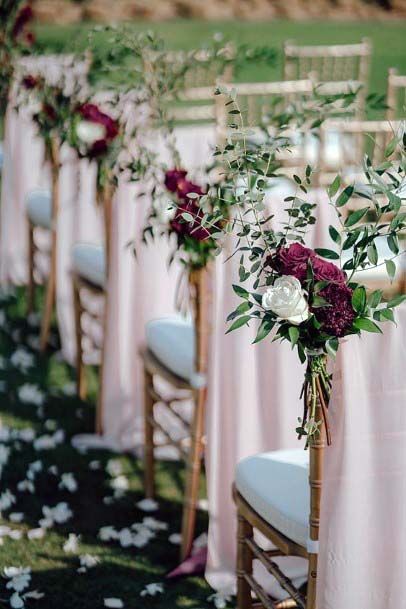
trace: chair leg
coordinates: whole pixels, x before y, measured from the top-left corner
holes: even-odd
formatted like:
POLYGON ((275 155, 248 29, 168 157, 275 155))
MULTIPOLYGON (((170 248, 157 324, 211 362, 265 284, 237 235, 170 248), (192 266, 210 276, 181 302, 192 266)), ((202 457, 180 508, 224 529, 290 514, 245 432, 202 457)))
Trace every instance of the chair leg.
POLYGON ((33 313, 34 309, 35 284, 34 275, 34 258, 35 252, 34 233, 34 229, 31 223, 29 221, 28 226, 28 260, 29 264, 28 269, 28 275, 27 298, 27 306, 28 314, 33 313))
POLYGON ((43 353, 47 346, 50 332, 52 315, 55 303, 56 285, 56 271, 55 264, 51 261, 51 268, 46 287, 45 304, 42 318, 40 338, 40 348, 43 353))
POLYGON ((154 400, 150 392, 153 387, 153 376, 144 368, 144 432, 145 436, 144 449, 144 480, 145 494, 148 499, 153 499, 155 495, 155 469, 154 446, 154 427, 153 423, 154 411, 154 400))
POLYGON ((199 492, 199 487, 203 446, 204 422, 205 405, 206 389, 202 389, 197 392, 189 456, 186 475, 186 483, 182 524, 182 532, 181 561, 189 556, 192 548, 195 530, 197 504, 199 492))
POLYGON ((253 565, 253 557, 251 551, 245 542, 246 538, 253 538, 253 527, 248 522, 238 510, 237 548, 237 609, 252 609, 252 599, 250 586, 246 580, 245 575, 252 575, 253 565))
POLYGON ((306 609, 316 609, 316 592, 317 576, 317 572, 318 554, 309 554, 308 577, 307 590, 306 605, 306 609))
POLYGON ((85 400, 87 397, 87 387, 85 369, 83 358, 82 338, 81 321, 82 311, 80 297, 80 289, 76 278, 74 276, 73 281, 74 310, 76 345, 76 362, 77 384, 77 393, 81 400, 85 400))

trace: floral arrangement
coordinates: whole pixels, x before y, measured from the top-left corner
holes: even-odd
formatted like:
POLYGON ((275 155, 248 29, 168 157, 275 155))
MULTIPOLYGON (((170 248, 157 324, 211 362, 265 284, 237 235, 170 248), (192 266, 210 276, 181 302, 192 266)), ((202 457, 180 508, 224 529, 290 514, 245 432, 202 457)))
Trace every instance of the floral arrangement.
MULTIPOLYGON (((382 290, 369 291, 362 281, 362 272, 383 265, 391 282, 396 275, 396 259, 405 252, 402 234, 406 227, 406 214, 401 202, 406 198, 405 143, 403 133, 395 134, 384 152, 385 162, 375 168, 367 156, 364 161, 364 186, 342 184, 340 176, 336 177, 327 190, 329 201, 336 213, 337 225, 329 227, 332 249, 312 249, 306 246, 307 231, 316 223, 315 204, 307 197, 313 171, 310 166, 305 167, 304 176, 294 175, 291 179, 296 186, 296 194, 284 198, 286 219, 277 226, 269 189, 275 177, 286 176, 283 167, 277 165, 274 150, 283 146, 283 133, 290 128, 285 116, 275 131, 264 130, 269 138, 256 147, 248 141, 241 111, 233 92, 226 100, 233 120, 232 131, 223 149, 216 152, 225 167, 223 188, 211 193, 213 213, 198 213, 193 216, 204 228, 217 227, 212 237, 220 249, 224 235, 235 236, 235 254, 240 254, 239 273, 240 283, 232 287, 242 301, 228 317, 230 332, 253 322, 259 323, 255 343, 271 336, 273 341, 289 341, 302 362, 308 361, 303 390, 304 412, 297 429, 300 437, 306 434, 308 443, 324 422, 330 442, 327 413, 331 382, 326 363, 327 355, 335 357, 341 338, 366 332, 381 332, 381 323, 394 320, 393 309, 406 299, 404 293, 384 302, 382 290), (380 261, 377 244, 384 240, 392 254, 380 261), (355 197, 366 204, 347 213, 346 204, 355 197), (228 215, 223 215, 224 204, 228 215), (373 220, 368 219, 372 210, 373 220)), ((319 126, 323 118, 314 119, 314 105, 311 120, 319 126)), ((303 115, 302 129, 310 129, 303 115)), ((298 126, 294 110, 292 116, 298 126)))
POLYGON ((51 153, 53 137, 57 137, 60 142, 66 141, 67 135, 67 128, 72 110, 73 96, 66 93, 62 82, 56 85, 50 85, 42 76, 34 76, 30 74, 24 74, 21 79, 20 96, 19 107, 27 104, 33 108, 32 118, 37 127, 39 134, 43 138, 46 149, 46 154, 50 157, 51 153))
POLYGON ((33 18, 33 11, 30 3, 22 3, 17 0, 2 0, 0 7, 0 22, 3 24, 0 32, 0 114, 4 114, 7 104, 10 85, 13 76, 14 68, 14 61, 15 57, 31 48, 35 41, 35 37, 29 26, 33 18))
POLYGON ((70 144, 76 151, 80 158, 87 158, 97 163, 97 186, 99 193, 108 185, 112 185, 118 158, 123 147, 123 131, 119 122, 103 111, 92 100, 75 106, 70 117, 69 134, 68 139, 70 144))
POLYGON ((119 125, 117 121, 104 112, 100 110, 96 104, 88 102, 78 105, 75 109, 71 118, 71 136, 70 141, 77 151, 80 157, 86 157, 92 159, 96 159, 107 154, 109 147, 114 141, 119 134, 119 125))
POLYGON ((172 256, 171 261, 176 255, 180 256, 180 260, 188 269, 193 270, 204 268, 215 255, 218 250, 218 245, 212 236, 217 230, 216 226, 207 227, 202 225, 204 214, 199 203, 205 193, 202 187, 194 183, 187 178, 187 171, 177 168, 165 171, 164 184, 166 191, 171 194, 171 201, 168 205, 167 197, 163 194, 164 209, 155 201, 151 211, 147 225, 144 229, 144 239, 148 234, 154 235, 157 229, 160 235, 175 236, 176 242, 175 251, 172 256))

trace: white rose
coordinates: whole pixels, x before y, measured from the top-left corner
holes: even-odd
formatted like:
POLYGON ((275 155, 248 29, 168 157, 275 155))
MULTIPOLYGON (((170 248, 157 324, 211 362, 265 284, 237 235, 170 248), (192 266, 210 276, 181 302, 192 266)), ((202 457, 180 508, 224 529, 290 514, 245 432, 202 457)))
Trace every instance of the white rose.
POLYGON ((89 121, 84 120, 79 122, 76 128, 76 134, 79 139, 84 143, 89 145, 93 145, 96 141, 104 139, 106 134, 106 130, 104 126, 100 124, 89 121))
POLYGON ((292 276, 287 275, 277 279, 272 287, 269 287, 263 295, 262 300, 262 305, 264 309, 274 312, 277 316, 288 321, 293 324, 297 325, 307 320, 309 316, 308 304, 299 280, 292 276))

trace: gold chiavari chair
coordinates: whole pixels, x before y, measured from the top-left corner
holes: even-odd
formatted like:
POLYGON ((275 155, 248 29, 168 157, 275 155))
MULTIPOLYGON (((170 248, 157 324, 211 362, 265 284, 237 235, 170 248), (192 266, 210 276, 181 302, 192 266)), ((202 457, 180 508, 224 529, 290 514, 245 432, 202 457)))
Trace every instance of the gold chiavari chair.
POLYGON ((402 119, 406 117, 406 75, 398 75, 396 68, 390 68, 388 73, 387 92, 387 110, 386 119, 391 120, 402 119))
POLYGON ((73 246, 72 255, 72 278, 74 302, 76 345, 77 391, 79 396, 83 401, 87 396, 86 367, 86 352, 99 354, 96 361, 100 366, 99 376, 100 380, 100 388, 97 402, 95 428, 97 434, 103 434, 103 385, 102 380, 105 355, 105 334, 108 304, 108 293, 107 289, 110 254, 112 216, 114 193, 114 188, 111 183, 107 182, 100 193, 99 202, 102 208, 104 231, 104 245, 98 245, 78 242, 73 246), (102 306, 96 306, 93 310, 88 304, 89 299, 96 299, 102 306), (100 331, 96 337, 93 329, 95 325, 99 327, 100 331), (91 323, 86 325, 86 321, 90 319, 91 323))
MULTIPOLYGON (((343 185, 355 185, 356 192, 341 210, 344 217, 357 209, 365 208, 368 204, 368 199, 362 197, 362 191, 368 188, 363 170, 365 157, 367 154, 374 168, 385 161, 397 158, 399 149, 397 145, 389 156, 387 146, 396 134, 401 140, 405 129, 405 123, 401 121, 328 120, 321 127, 320 133, 319 178, 322 185, 329 185, 339 173, 343 185), (328 166, 326 150, 327 142, 331 141, 331 133, 336 133, 339 144, 339 152, 334 170, 328 166)), ((384 264, 385 259, 392 258, 393 254, 387 245, 386 240, 382 239, 377 243, 378 255, 378 267, 360 272, 359 279, 366 283, 370 289, 383 289, 385 295, 389 297, 394 294, 404 293, 406 286, 406 275, 405 254, 399 257, 395 279, 390 284, 384 264)), ((371 204, 371 214, 373 209, 371 204)))
POLYGON ((323 477, 323 454, 326 443, 326 437, 321 405, 318 400, 315 419, 320 425, 320 433, 313 435, 308 452, 303 450, 277 451, 246 458, 237 465, 233 494, 237 509, 238 524, 237 543, 237 609, 288 609, 296 607, 302 609, 316 609, 316 593, 321 494, 323 477), (306 592, 299 584, 288 577, 274 559, 282 556, 296 556, 308 559, 308 579, 306 592), (289 597, 281 601, 270 598, 264 588, 254 577, 253 561, 259 561, 276 580, 289 597), (264 549, 254 536, 254 531, 259 531, 274 547, 270 550, 264 549))
MULTIPOLYGON (((59 174, 61 162, 61 158, 59 135, 53 134, 47 151, 51 174, 51 191, 34 191, 28 194, 26 203, 27 207, 26 212, 28 224, 28 280, 27 293, 28 311, 32 312, 34 308, 36 277, 36 256, 40 254, 35 238, 36 228, 44 230, 50 233, 49 271, 46 281, 45 298, 42 316, 40 336, 40 348, 43 352, 47 347, 56 297, 57 269, 58 218, 60 201, 59 184, 59 174)), ((87 79, 91 63, 91 56, 87 54, 83 60, 76 58, 72 55, 50 56, 41 56, 33 58, 23 58, 17 65, 17 79, 25 74, 44 77, 47 83, 54 85, 61 84, 67 92, 73 91, 75 87, 80 87, 83 91, 87 85, 87 79)))
MULTIPOLYGON (((189 271, 188 280, 192 318, 192 322, 177 318, 158 319, 149 323, 146 329, 146 344, 140 351, 144 369, 144 410, 145 440, 144 454, 146 498, 155 497, 155 432, 161 434, 166 445, 174 446, 187 465, 182 522, 181 559, 190 555, 194 536, 202 460, 204 448, 204 431, 206 388, 206 373, 208 353, 210 308, 207 294, 210 272, 207 268, 189 271), (171 414, 182 430, 182 440, 175 439, 157 416, 157 406, 171 414), (191 418, 186 417, 177 407, 181 401, 191 401, 193 405, 191 418), (175 395, 169 397, 160 392, 158 379, 164 379, 170 386, 175 395)), ((203 51, 202 66, 186 72, 184 80, 185 87, 173 100, 169 100, 168 115, 179 128, 198 128, 209 123, 216 127, 217 116, 214 89, 219 76, 218 66, 206 62, 203 51)), ((232 69, 228 63, 220 76, 231 81, 232 69)), ((185 61, 182 52, 169 55, 169 60, 178 62, 185 61)))
POLYGON ((299 79, 306 78, 310 74, 315 74, 321 90, 325 94, 335 94, 346 93, 359 90, 354 107, 355 115, 362 118, 365 110, 365 104, 368 86, 372 49, 372 45, 368 39, 363 39, 360 44, 300 46, 291 41, 286 41, 284 45, 284 79, 299 79))
POLYGON ((144 402, 145 446, 144 450, 146 498, 155 497, 155 445, 154 431, 158 431, 165 439, 167 445, 175 447, 185 462, 187 467, 183 509, 181 559, 187 558, 191 550, 194 534, 199 491, 201 465, 204 448, 204 430, 206 391, 206 378, 209 342, 209 322, 210 306, 208 294, 209 271, 205 268, 190 271, 188 278, 191 297, 192 323, 182 319, 170 318, 158 319, 149 323, 146 329, 146 345, 140 351, 144 367, 144 402), (156 409, 158 405, 168 411, 184 431, 181 440, 173 438, 168 428, 158 421, 156 409), (167 381, 174 393, 169 395, 161 393, 154 382, 154 377, 167 381), (193 412, 190 420, 177 406, 185 400, 193 400, 193 412))

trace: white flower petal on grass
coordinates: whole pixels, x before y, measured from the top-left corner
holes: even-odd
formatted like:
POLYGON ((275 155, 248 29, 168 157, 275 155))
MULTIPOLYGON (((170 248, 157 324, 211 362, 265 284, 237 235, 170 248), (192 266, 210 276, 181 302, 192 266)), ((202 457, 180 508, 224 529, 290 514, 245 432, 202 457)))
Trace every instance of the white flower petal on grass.
POLYGON ((170 535, 168 539, 170 543, 174 544, 175 545, 180 545, 182 540, 182 537, 180 533, 174 533, 170 535))
POLYGON ((30 591, 24 594, 24 598, 31 598, 37 600, 38 600, 42 599, 45 595, 37 590, 32 590, 34 591, 30 591))
POLYGON ((7 389, 7 385, 6 381, 2 380, 0 382, 0 393, 6 393, 7 389))
POLYGON ((146 498, 136 503, 136 507, 141 510, 147 512, 152 512, 157 511, 159 506, 157 502, 154 500, 146 498))
POLYGON ((18 328, 11 332, 11 336, 12 340, 16 343, 20 343, 21 341, 21 330, 18 328))
POLYGON ((19 387, 17 392, 18 398, 21 403, 28 404, 33 404, 37 406, 43 405, 45 398, 45 394, 36 384, 26 383, 19 387))
POLYGON ((21 372, 26 373, 29 368, 33 367, 34 363, 34 355, 24 348, 20 347, 10 356, 10 362, 12 366, 20 370, 21 372))
POLYGON ((106 467, 106 472, 112 477, 116 477, 121 475, 122 473, 122 464, 120 460, 118 459, 110 459, 107 464, 106 467))
POLYGON ((58 467, 56 465, 52 465, 47 469, 48 473, 54 475, 54 476, 58 476, 59 474, 58 467))
POLYGON ((2 444, 0 444, 0 466, 3 466, 7 464, 9 459, 10 453, 10 448, 2 444))
POLYGON ((41 316, 37 313, 30 313, 27 318, 27 322, 30 327, 39 327, 41 320, 41 316))
POLYGON ((95 567, 100 562, 100 558, 96 556, 88 554, 86 554, 79 557, 81 567, 77 569, 78 574, 79 573, 84 573, 89 569, 95 567))
POLYGON ((167 530, 168 528, 168 524, 164 522, 158 520, 153 517, 145 517, 142 522, 142 525, 152 531, 160 531, 167 530))
POLYGON ((118 533, 113 526, 104 526, 99 530, 98 537, 103 541, 107 541, 114 540, 118 538, 118 533))
POLYGON ((11 528, 5 525, 0 525, 0 539, 8 536, 10 531, 11 531, 11 528))
POLYGON ((47 419, 44 424, 44 425, 48 432, 49 431, 55 431, 57 427, 57 421, 53 420, 54 419, 47 419))
POLYGON ((20 481, 17 485, 17 490, 20 492, 29 492, 33 494, 35 491, 35 487, 32 481, 25 479, 27 480, 20 481))
POLYGON ((0 370, 5 370, 6 368, 6 360, 4 356, 0 355, 0 370))
POLYGON ((75 493, 78 489, 78 485, 73 473, 64 473, 61 477, 61 481, 58 486, 59 489, 65 489, 72 493, 75 493))
POLYGON ((59 445, 63 443, 65 439, 65 435, 63 430, 58 430, 52 435, 48 435, 46 434, 39 437, 35 440, 33 445, 35 450, 39 451, 42 450, 51 450, 55 448, 59 445))
POLYGON ((15 523, 19 523, 23 520, 24 514, 19 512, 14 512, 9 514, 9 519, 10 521, 15 523))
POLYGON ((94 460, 89 463, 89 469, 93 471, 95 471, 100 470, 101 466, 101 465, 100 461, 96 460, 94 460))
POLYGON ((43 506, 42 510, 44 518, 40 520, 40 526, 45 528, 49 528, 55 524, 62 524, 68 521, 73 515, 73 513, 66 502, 61 502, 52 508, 48 506, 43 506))
POLYGON ((164 592, 164 588, 163 584, 159 583, 151 583, 146 585, 142 591, 141 590, 140 595, 141 597, 150 596, 154 596, 158 594, 162 594, 164 592))
POLYGON ((61 392, 62 390, 63 395, 67 396, 68 397, 72 397, 76 395, 77 391, 77 385, 74 381, 67 383, 63 386, 61 392))
POLYGON ((124 604, 122 600, 118 598, 105 598, 104 601, 104 606, 111 609, 122 609, 124 608, 124 604))
POLYGON ((78 548, 80 537, 73 533, 70 533, 68 539, 64 544, 63 547, 63 551, 67 553, 76 553, 78 552, 78 548))
POLYGON ((42 539, 45 535, 45 531, 43 528, 39 527, 39 528, 32 529, 28 531, 27 536, 29 540, 35 540, 42 539))
POLYGON ((25 428, 20 430, 16 430, 16 435, 20 440, 24 442, 29 443, 33 442, 36 436, 35 431, 31 428, 25 428))
POLYGON ((25 606, 23 599, 21 598, 17 592, 14 592, 12 596, 10 598, 10 607, 13 609, 23 609, 25 606))
POLYGON ((26 341, 27 345, 33 350, 35 351, 39 351, 40 347, 40 337, 36 335, 31 335, 27 336, 26 341))
POLYGON ((0 421, 0 442, 7 442, 10 440, 11 432, 10 428, 1 424, 1 419, 0 421))
POLYGON ((5 567, 3 572, 5 577, 9 580, 6 585, 6 589, 11 589, 19 593, 25 590, 29 586, 31 579, 31 570, 28 566, 27 568, 10 566, 12 567, 5 567))
POLYGON ((129 482, 127 477, 123 475, 117 476, 119 477, 113 478, 110 482, 110 487, 115 490, 124 491, 128 490, 129 486, 129 482))
POLYGON ((9 533, 9 535, 8 535, 10 539, 17 541, 21 540, 23 536, 23 531, 16 529, 12 529, 9 533))
POLYGON ((228 602, 231 602, 232 597, 231 596, 228 592, 221 592, 221 591, 213 594, 207 598, 208 601, 213 603, 216 608, 217 609, 225 609, 227 605, 228 602))
POLYGON ((133 535, 129 528, 124 528, 119 532, 118 537, 119 542, 122 548, 123 547, 130 547, 133 543, 133 535))
POLYGON ((0 495, 0 513, 9 509, 13 506, 12 505, 16 503, 16 498, 11 492, 8 488, 0 495))

